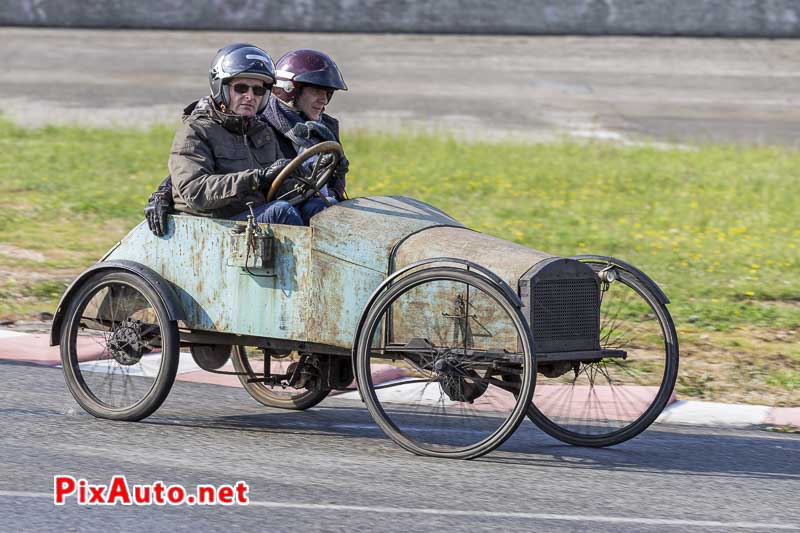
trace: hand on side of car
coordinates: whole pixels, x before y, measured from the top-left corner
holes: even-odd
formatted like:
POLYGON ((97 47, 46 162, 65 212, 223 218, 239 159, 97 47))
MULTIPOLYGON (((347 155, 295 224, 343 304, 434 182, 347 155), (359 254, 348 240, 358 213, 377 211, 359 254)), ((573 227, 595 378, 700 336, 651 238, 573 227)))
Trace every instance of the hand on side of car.
POLYGON ((152 193, 144 210, 144 214, 151 232, 158 237, 164 236, 166 229, 166 223, 167 215, 173 212, 172 183, 169 175, 162 183, 155 192, 152 193))
POLYGON ((346 175, 349 170, 349 160, 343 155, 336 166, 329 182, 328 183, 328 188, 336 197, 340 201, 347 199, 346 188, 346 175))

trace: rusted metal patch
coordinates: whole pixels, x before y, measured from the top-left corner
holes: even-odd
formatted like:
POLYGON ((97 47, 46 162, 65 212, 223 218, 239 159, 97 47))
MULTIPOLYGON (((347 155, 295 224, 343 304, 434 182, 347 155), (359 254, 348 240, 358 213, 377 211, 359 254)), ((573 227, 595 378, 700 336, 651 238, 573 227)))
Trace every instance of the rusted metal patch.
POLYGON ((307 319, 306 338, 314 342, 349 348, 352 344, 357 324, 363 309, 372 293, 385 278, 383 274, 359 265, 339 259, 314 249, 311 254, 313 269, 311 277, 312 287, 309 302, 309 314, 307 319))
POLYGON ((477 263, 489 269, 505 281, 516 291, 522 275, 534 265, 554 255, 533 249, 495 237, 462 228, 433 227, 410 237, 397 248, 395 258, 395 267, 398 269, 420 260, 438 257, 448 257, 464 259, 477 263))
POLYGON ((237 241, 231 238, 231 229, 238 225, 233 221, 186 216, 171 217, 169 232, 165 238, 157 238, 150 233, 146 225, 137 226, 107 258, 132 260, 150 267, 172 284, 186 313, 186 328, 286 339, 303 339, 305 334, 305 319, 308 309, 311 237, 311 228, 279 225, 263 226, 272 235, 272 253, 274 257, 274 272, 268 273, 258 269, 247 270, 230 264, 231 258, 237 255, 237 241))
POLYGON ((410 198, 393 196, 391 197, 370 197, 353 199, 329 208, 312 218, 311 223, 314 233, 314 248, 329 255, 385 274, 388 270, 388 262, 394 245, 405 237, 427 227, 445 225, 462 226, 459 222, 437 209, 421 201, 410 198))
MULTIPOLYGON (((231 230, 243 228, 242 222, 187 216, 171 216, 167 236, 160 238, 154 237, 143 223, 134 228, 106 258, 132 260, 152 268, 174 286, 186 314, 186 327, 191 329, 306 342, 345 348, 352 346, 357 321, 372 292, 385 278, 393 248, 397 245, 395 263, 398 268, 421 259, 441 256, 468 259, 488 267, 516 289, 519 277, 533 265, 550 255, 460 227, 459 223, 439 210, 414 199, 399 197, 372 197, 350 200, 327 209, 313 218, 311 227, 275 225, 263 226, 269 238, 269 248, 259 252, 261 263, 252 267, 246 252, 246 240, 243 234, 231 230)), ((457 297, 450 286, 439 296, 444 307, 437 317, 457 329, 457 297)), ((505 328, 497 326, 491 334, 497 342, 505 328)), ((473 310, 481 306, 479 301, 473 300, 473 310)), ((408 315, 413 321, 414 309, 408 309, 408 315)))

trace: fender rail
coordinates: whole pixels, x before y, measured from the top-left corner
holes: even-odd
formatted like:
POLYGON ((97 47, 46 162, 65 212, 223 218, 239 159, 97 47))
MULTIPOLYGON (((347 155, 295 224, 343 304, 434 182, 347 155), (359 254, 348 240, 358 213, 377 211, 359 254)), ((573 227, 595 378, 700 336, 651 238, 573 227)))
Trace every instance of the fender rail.
POLYGON ((657 284, 641 270, 627 262, 608 256, 587 254, 569 257, 572 259, 580 261, 587 260, 594 260, 608 263, 628 271, 651 290, 661 304, 664 305, 671 303, 669 299, 657 284))
POLYGON ((185 314, 179 299, 171 285, 152 269, 142 264, 127 260, 114 260, 110 261, 103 261, 96 263, 83 272, 71 283, 62 296, 54 314, 53 321, 50 332, 50 347, 60 344, 61 328, 64 314, 72 296, 91 276, 103 270, 121 270, 135 274, 145 280, 160 297, 168 312, 168 318, 172 321, 185 320, 185 314))
POLYGON ((351 362, 354 380, 357 372, 356 362, 358 342, 368 311, 380 295, 399 278, 411 270, 422 266, 440 263, 454 263, 463 265, 469 270, 474 270, 498 286, 501 290, 519 310, 524 306, 519 297, 503 279, 489 269, 468 260, 448 257, 435 257, 414 262, 389 275, 373 292, 363 309, 356 328, 353 340, 353 346, 351 354, 351 362))

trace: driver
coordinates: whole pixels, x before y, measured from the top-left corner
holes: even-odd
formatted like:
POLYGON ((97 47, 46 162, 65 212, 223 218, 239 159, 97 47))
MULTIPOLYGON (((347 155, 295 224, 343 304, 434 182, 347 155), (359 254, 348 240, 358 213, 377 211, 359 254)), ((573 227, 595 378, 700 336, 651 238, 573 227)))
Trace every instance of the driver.
POLYGON ((191 104, 184 110, 183 123, 175 135, 168 162, 170 175, 151 198, 145 213, 154 233, 163 235, 166 208, 173 200, 175 210, 195 215, 242 220, 249 214, 248 203, 253 202, 257 222, 302 225, 303 221, 297 209, 284 201, 265 202, 264 192, 290 160, 281 158, 274 130, 259 115, 266 106, 275 77, 272 60, 266 52, 252 45, 232 44, 219 50, 209 70, 211 95, 191 104))

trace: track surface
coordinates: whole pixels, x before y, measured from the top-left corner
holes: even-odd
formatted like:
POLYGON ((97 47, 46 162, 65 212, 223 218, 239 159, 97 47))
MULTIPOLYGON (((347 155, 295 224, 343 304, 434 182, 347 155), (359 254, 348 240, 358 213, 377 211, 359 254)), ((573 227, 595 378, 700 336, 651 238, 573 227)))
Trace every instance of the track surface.
POLYGON ((54 122, 101 124, 176 123, 184 106, 207 92, 207 68, 217 49, 234 41, 250 41, 265 48, 276 58, 292 48, 313 47, 329 52, 341 66, 351 91, 337 94, 330 107, 348 129, 362 127, 386 129, 411 128, 443 130, 474 138, 498 137, 545 138, 563 134, 627 141, 648 140, 689 142, 713 140, 797 145, 800 131, 800 40, 635 38, 631 37, 525 37, 132 31, 68 30, 0 28, 3 52, 0 56, 0 109, 19 122, 34 124, 54 122))
POLYGON ((383 530, 388 531, 494 530, 603 531, 708 531, 800 529, 797 498, 800 487, 800 437, 760 432, 694 430, 658 427, 619 447, 601 450, 581 449, 554 442, 526 422, 500 450, 476 461, 437 460, 413 456, 393 444, 376 428, 361 403, 330 399, 310 411, 299 413, 264 408, 252 401, 243 390, 206 384, 177 383, 164 406, 143 423, 115 423, 87 416, 68 395, 60 370, 0 361, 0 520, 3 529, 16 531, 61 530, 163 530, 258 529, 277 531, 383 530), (114 475, 125 474, 130 484, 162 480, 167 484, 232 483, 240 479, 249 482, 252 505, 238 508, 160 507, 81 507, 71 500, 63 507, 52 506, 53 474, 68 474, 105 484, 114 475))

